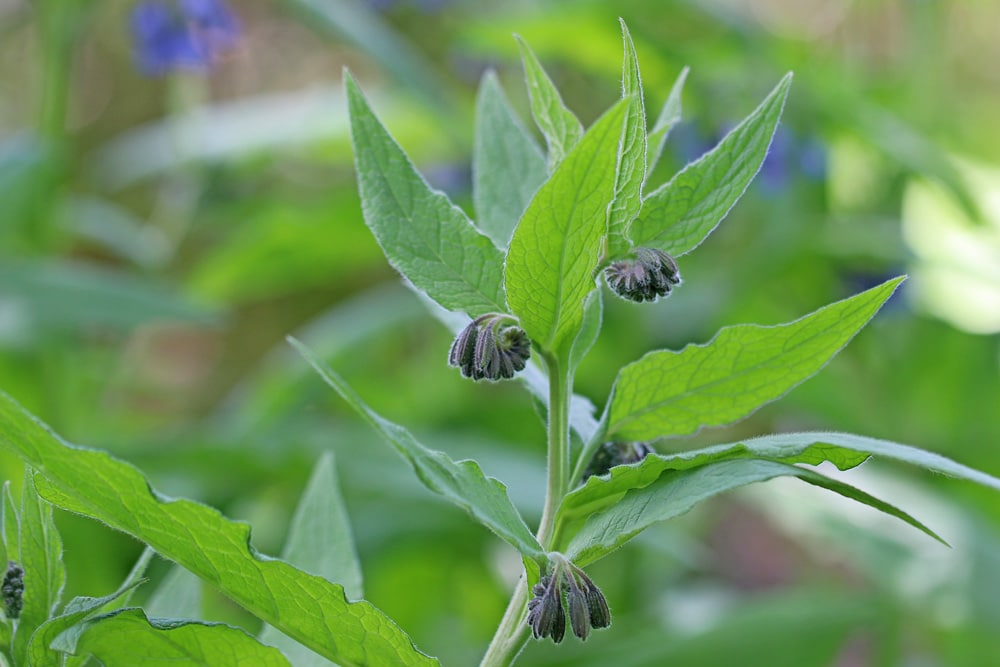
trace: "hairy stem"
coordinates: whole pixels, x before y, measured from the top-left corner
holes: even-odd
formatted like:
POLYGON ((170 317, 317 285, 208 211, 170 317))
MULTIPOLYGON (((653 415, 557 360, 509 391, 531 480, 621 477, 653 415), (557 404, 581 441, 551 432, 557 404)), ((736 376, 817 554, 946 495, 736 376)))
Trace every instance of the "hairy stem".
POLYGON ((507 667, 513 664, 529 638, 529 630, 526 620, 526 610, 528 586, 526 577, 522 576, 513 592, 510 602, 491 643, 481 662, 479 667, 507 667))
POLYGON ((550 548, 550 543, 555 531, 555 516, 561 502, 567 491, 569 480, 570 457, 569 438, 569 400, 572 395, 572 376, 565 371, 565 363, 554 355, 550 355, 546 360, 549 383, 549 407, 547 461, 548 472, 546 500, 537 536, 543 547, 550 548))

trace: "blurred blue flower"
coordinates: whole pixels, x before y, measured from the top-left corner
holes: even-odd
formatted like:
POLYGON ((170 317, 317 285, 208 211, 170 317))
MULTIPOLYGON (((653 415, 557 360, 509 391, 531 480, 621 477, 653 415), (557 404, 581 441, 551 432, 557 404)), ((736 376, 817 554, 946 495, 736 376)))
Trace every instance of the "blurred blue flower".
POLYGON ((212 66, 220 54, 235 45, 241 35, 238 21, 222 0, 182 0, 178 3, 164 0, 142 0, 132 11, 131 22, 137 65, 143 73, 155 76, 162 75, 174 69, 186 69, 205 70, 212 66))

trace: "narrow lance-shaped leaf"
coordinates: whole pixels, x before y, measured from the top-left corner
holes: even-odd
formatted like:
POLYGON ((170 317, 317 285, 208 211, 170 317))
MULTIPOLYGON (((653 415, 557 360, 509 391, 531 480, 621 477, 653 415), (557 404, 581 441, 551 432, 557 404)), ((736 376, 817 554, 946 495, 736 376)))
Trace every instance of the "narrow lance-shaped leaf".
POLYGON ((620 371, 610 399, 608 439, 644 440, 692 434, 703 427, 724 425, 746 417, 761 406, 778 398, 822 368, 874 315, 904 278, 896 278, 859 294, 824 307, 793 322, 776 326, 742 325, 723 328, 708 344, 687 346, 679 352, 659 351, 650 353, 620 371))
POLYGON ((182 565, 213 584, 243 607, 343 667, 378 666, 388 664, 404 666, 431 666, 439 663, 416 649, 407 635, 379 610, 367 602, 347 602, 342 587, 278 561, 261 557, 249 546, 250 529, 247 524, 227 520, 215 509, 187 500, 166 498, 156 493, 137 469, 100 451, 76 447, 65 443, 6 394, 0 392, 0 449, 17 454, 39 473, 34 480, 41 496, 61 508, 95 518, 148 544, 164 557, 182 565))
POLYGON ((486 312, 506 312, 502 281, 502 253, 488 238, 478 231, 465 214, 442 193, 431 188, 373 113, 353 78, 345 71, 345 86, 349 104, 351 127, 364 218, 392 265, 415 286, 448 310, 463 311, 474 317, 486 312))
POLYGON ((288 341, 332 388, 377 431, 381 434, 396 451, 408 461, 420 479, 427 487, 468 512, 476 519, 514 547, 526 558, 539 562, 545 562, 546 554, 510 500, 504 485, 494 478, 486 477, 477 462, 470 460, 455 462, 442 452, 428 449, 420 443, 404 428, 383 418, 368 407, 343 380, 301 343, 293 338, 288 341))
POLYGON ((642 210, 630 229, 630 236, 636 246, 657 248, 675 256, 683 255, 698 246, 714 229, 744 193, 763 162, 781 114, 792 78, 789 72, 759 107, 708 153, 687 166, 672 179, 645 198, 642 210))
POLYGON ((533 198, 516 229, 508 251, 506 266, 506 288, 510 307, 534 343, 549 352, 558 353, 573 341, 582 323, 585 298, 595 287, 594 273, 597 268, 607 222, 608 208, 614 196, 616 172, 624 118, 632 102, 630 98, 616 104, 596 122, 533 198))
POLYGON ((65 647, 79 654, 92 654, 105 667, 133 667, 137 665, 210 665, 214 667, 242 667, 246 665, 257 667, 293 667, 279 650, 260 643, 242 629, 223 624, 170 619, 149 619, 141 609, 132 608, 119 611, 87 622, 81 634, 75 638, 75 645, 65 647))
POLYGON ((615 187, 615 198, 611 206, 608 219, 608 256, 615 257, 627 251, 631 244, 627 236, 627 230, 642 206, 642 187, 646 174, 647 144, 645 107, 639 66, 634 44, 624 20, 620 20, 624 45, 622 88, 624 98, 633 98, 633 102, 629 107, 625 118, 622 145, 615 187))
POLYGON ((564 104, 560 94, 531 49, 520 37, 515 36, 520 47, 530 99, 532 114, 548 145, 548 164, 550 171, 570 152, 583 135, 582 125, 576 117, 564 104))
POLYGON ((490 237, 498 248, 506 249, 517 223, 535 192, 548 176, 544 155, 511 108, 494 72, 490 70, 482 78, 476 102, 476 125, 473 158, 473 195, 479 228, 490 237))
POLYGON ((765 481, 782 476, 792 476, 814 485, 822 487, 901 519, 937 540, 942 541, 935 533, 905 512, 858 489, 808 469, 779 462, 755 459, 739 459, 713 463, 692 469, 664 474, 647 486, 627 492, 621 500, 610 507, 590 516, 565 548, 566 554, 581 566, 591 563, 613 551, 651 525, 684 514, 699 503, 724 492, 752 483, 765 481))
POLYGON ((686 66, 678 76, 662 108, 659 116, 653 128, 649 134, 647 142, 647 177, 653 170, 661 157, 664 146, 671 130, 682 118, 682 94, 685 81, 690 69, 686 66))
POLYGON ((3 518, 3 539, 7 549, 8 557, 17 560, 20 558, 19 553, 19 536, 20 526, 19 513, 15 504, 11 490, 11 486, 9 481, 5 481, 2 488, 3 518))

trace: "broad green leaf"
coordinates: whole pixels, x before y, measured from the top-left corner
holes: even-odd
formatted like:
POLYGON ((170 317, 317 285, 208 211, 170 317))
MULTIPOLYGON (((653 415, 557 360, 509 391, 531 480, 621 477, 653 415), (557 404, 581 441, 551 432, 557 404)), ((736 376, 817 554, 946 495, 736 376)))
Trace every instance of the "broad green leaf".
POLYGON ((634 245, 660 249, 673 255, 682 255, 694 249, 709 235, 744 193, 763 162, 782 111, 792 79, 790 72, 752 114, 736 127, 710 152, 687 166, 672 179, 645 198, 642 211, 629 230, 634 245))
MULTIPOLYGON (((219 623, 208 623, 170 619, 147 618, 142 609, 130 608, 88 621, 72 649, 75 654, 91 654, 106 667, 154 667, 158 665, 197 665, 216 667, 292 667, 289 662, 278 649, 263 645, 242 629, 219 623)), ((391 662, 374 664, 397 664, 391 662)))
POLYGON ((383 249, 390 263, 415 286, 448 310, 463 311, 473 317, 489 312, 506 312, 502 272, 503 255, 444 194, 431 188, 374 114, 353 78, 345 72, 345 87, 349 105, 351 128, 364 219, 383 249))
POLYGON ((508 251, 506 266, 506 288, 510 307, 535 345, 548 352, 559 353, 573 341, 582 323, 585 299, 595 286, 594 273, 597 268, 607 222, 608 208, 614 196, 615 180, 624 119, 633 101, 629 98, 616 104, 596 122, 535 195, 517 226, 508 251))
POLYGON ((703 427, 724 425, 746 417, 761 406, 778 398, 821 369, 874 315, 904 278, 896 278, 859 294, 824 307, 793 322, 776 326, 740 325, 723 328, 708 344, 687 346, 679 352, 667 351, 652 352, 620 370, 610 399, 608 439, 644 440, 692 434, 703 427))
POLYGON ((603 312, 602 290, 595 289, 587 295, 584 305, 584 314, 582 327, 573 343, 570 356, 570 369, 575 369, 590 350, 598 338, 602 324, 603 312))
POLYGON ((408 461, 424 485, 465 510, 480 522, 517 549, 525 558, 540 562, 545 562, 546 554, 510 500, 504 485, 494 478, 486 477, 477 462, 470 460, 454 462, 442 452, 431 450, 422 445, 404 428, 383 418, 368 407, 342 379, 300 342, 290 337, 289 342, 331 387, 377 431, 408 461))
POLYGON ((690 68, 685 67, 678 76, 662 108, 659 116, 653 128, 649 134, 647 142, 647 176, 652 172, 661 157, 664 146, 671 130, 682 119, 682 94, 684 84, 690 68))
POLYGON ((39 473, 34 480, 42 497, 61 508, 95 518, 146 543, 164 557, 178 563, 214 585, 253 614, 344 667, 368 665, 437 665, 437 661, 419 652, 405 633, 369 602, 347 602, 342 587, 295 568, 282 561, 259 556, 250 545, 250 526, 227 520, 217 510, 188 500, 167 498, 154 491, 145 477, 135 468, 103 452, 68 445, 4 393, 0 392, 0 449, 17 454, 39 473))
POLYGON ((544 156, 531 135, 524 127, 511 108, 494 72, 490 69, 481 81, 476 103, 476 123, 472 170, 473 176, 473 195, 478 226, 499 248, 506 249, 517 223, 535 192, 548 175, 544 156))
POLYGON ((159 584, 143 608, 150 616, 165 618, 179 618, 195 620, 202 620, 202 580, 180 565, 173 565, 159 584))
POLYGON ((632 245, 627 236, 628 228, 642 207, 642 187, 647 171, 647 151, 646 118, 641 79, 638 61, 633 41, 624 20, 620 19, 624 45, 624 55, 622 79, 622 93, 624 98, 633 98, 634 102, 629 107, 626 115, 615 188, 615 197, 608 215, 608 255, 613 257, 623 254, 632 245))
POLYGON ((520 47, 530 99, 532 113, 536 123, 546 139, 548 150, 548 165, 550 170, 554 169, 573 148, 583 135, 582 125, 576 117, 564 104, 560 94, 531 49, 520 37, 515 36, 520 47))
POLYGON ((66 576, 65 567, 62 561, 62 542, 53 518, 51 505, 40 498, 33 479, 30 461, 25 470, 25 477, 22 492, 20 518, 20 563, 25 573, 24 580, 23 607, 13 638, 13 654, 15 665, 26 665, 30 637, 54 612, 61 598, 66 576))
POLYGON ((649 485, 629 491, 615 504, 590 516, 566 546, 565 553, 581 566, 591 563, 613 551, 652 524, 684 514, 699 503, 724 492, 752 483, 765 481, 782 476, 792 476, 865 504, 900 519, 942 542, 941 538, 914 518, 899 509, 847 484, 831 479, 812 470, 780 462, 755 459, 736 459, 707 464, 693 469, 665 473, 649 485))
MULTIPOLYGON (((357 599, 362 598, 362 574, 347 513, 340 492, 332 452, 326 452, 318 461, 293 517, 282 555, 283 559, 302 569, 343 585, 348 598, 357 599)), ((265 626, 259 636, 263 643, 277 647, 296 665, 311 665, 315 667, 332 664, 301 644, 282 634, 271 626, 265 626)))

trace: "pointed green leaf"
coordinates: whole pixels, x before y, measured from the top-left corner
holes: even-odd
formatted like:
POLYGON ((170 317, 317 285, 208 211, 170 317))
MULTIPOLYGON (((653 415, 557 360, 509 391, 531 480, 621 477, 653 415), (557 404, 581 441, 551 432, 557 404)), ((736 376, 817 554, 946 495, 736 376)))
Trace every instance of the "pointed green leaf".
POLYGON ((493 70, 486 72, 481 82, 476 103, 475 145, 473 155, 473 192, 478 226, 500 248, 506 249, 517 223, 535 192, 548 176, 544 155, 511 108, 493 70))
POLYGON ((631 245, 627 235, 628 228, 642 207, 642 186, 646 175, 647 145, 645 108, 638 60, 633 41, 624 20, 620 19, 624 45, 624 55, 622 81, 623 98, 633 98, 634 102, 629 107, 626 115, 615 188, 615 197, 608 216, 608 255, 613 257, 624 253, 631 245))
POLYGON ((424 485, 466 511, 500 537, 516 548, 524 557, 540 562, 546 561, 545 553, 510 500, 504 485, 494 478, 486 477, 477 462, 470 460, 454 462, 442 452, 431 450, 422 445, 404 428, 383 418, 368 407, 342 379, 300 342, 289 336, 289 342, 331 387, 377 431, 408 461, 424 485))
POLYGON ((582 323, 585 298, 595 287, 594 273, 597 268, 607 222, 608 208, 614 196, 615 178, 624 120, 632 101, 631 97, 616 104, 596 122, 535 195, 514 232, 506 261, 506 288, 510 307, 533 342, 544 350, 555 353, 572 343, 582 323))
POLYGON ((102 452, 68 445, 4 393, 0 392, 0 449, 16 454, 37 470, 36 485, 43 498, 64 509, 95 518, 138 539, 215 586, 252 613, 344 667, 375 665, 425 666, 439 663, 416 649, 407 635, 379 610, 367 602, 347 602, 342 587, 299 570, 282 561, 260 557, 249 544, 250 530, 248 524, 226 520, 217 510, 188 500, 167 498, 155 492, 137 469, 102 452))
POLYGON ((666 473, 647 486, 627 492, 617 503, 590 516, 572 538, 566 548, 566 554, 581 566, 591 563, 613 551, 652 524, 684 514, 699 503, 724 492, 752 483, 765 481, 782 476, 793 476, 811 484, 825 488, 901 519, 936 539, 942 541, 935 533, 903 511, 847 484, 831 479, 812 470, 779 462, 755 459, 736 459, 712 463, 692 469, 666 473))
POLYGON ((532 50, 520 37, 515 36, 520 47, 530 99, 532 112, 536 123, 546 139, 548 147, 548 164, 550 171, 572 150, 583 134, 582 125, 572 112, 565 106, 557 89, 542 67, 532 50))
POLYGON ((345 85, 351 120, 351 132, 364 218, 392 265, 420 290, 448 310, 463 311, 474 317, 486 312, 506 312, 502 281, 503 255, 489 239, 478 231, 465 214, 442 193, 429 186, 374 114, 353 78, 345 71, 345 85))
POLYGON ((72 650, 78 654, 91 654, 106 667, 125 667, 167 665, 200 665, 216 667, 242 667, 250 664, 256 667, 292 667, 289 662, 278 649, 263 645, 242 629, 219 623, 207 623, 168 619, 147 618, 142 609, 130 608, 88 621, 72 650))
POLYGON ((12 650, 15 664, 22 665, 26 664, 29 641, 37 628, 50 618, 61 598, 66 576, 65 567, 62 561, 62 542, 53 518, 51 505, 40 498, 33 480, 33 475, 30 465, 26 466, 20 514, 20 563, 25 573, 24 579, 23 607, 14 633, 12 650))
POLYGON ((146 612, 152 616, 164 618, 179 618, 195 620, 202 620, 202 581, 191 572, 178 565, 172 566, 143 607, 146 612))
POLYGON ((734 129, 710 152, 687 166, 670 181, 653 192, 644 201, 642 211, 631 227, 630 235, 634 245, 657 248, 676 256, 690 252, 710 234, 744 193, 763 162, 782 111, 792 78, 789 72, 756 110, 734 129))
POLYGON ((13 498, 10 482, 5 480, 2 488, 3 518, 3 540, 7 548, 8 559, 19 560, 20 556, 19 538, 20 526, 19 512, 13 498))
POLYGON ((608 439, 644 440, 692 434, 703 427, 724 425, 746 417, 761 406, 778 398, 821 369, 874 315, 904 278, 897 278, 859 294, 824 307, 793 322, 776 326, 742 325, 723 328, 708 344, 687 346, 679 352, 667 351, 652 352, 620 370, 610 400, 608 439))
POLYGON ((682 91, 690 68, 685 67, 678 76, 662 108, 659 116, 653 128, 649 134, 647 142, 647 176, 652 172, 661 157, 664 146, 671 130, 682 118, 682 91))
MULTIPOLYGON (((348 598, 357 599, 362 598, 362 573, 348 517, 340 492, 332 452, 325 452, 317 463, 292 519, 287 538, 282 554, 283 559, 302 569, 343 585, 348 598)), ((263 643, 277 647, 296 665, 333 665, 306 647, 269 626, 265 626, 259 636, 263 643)))

